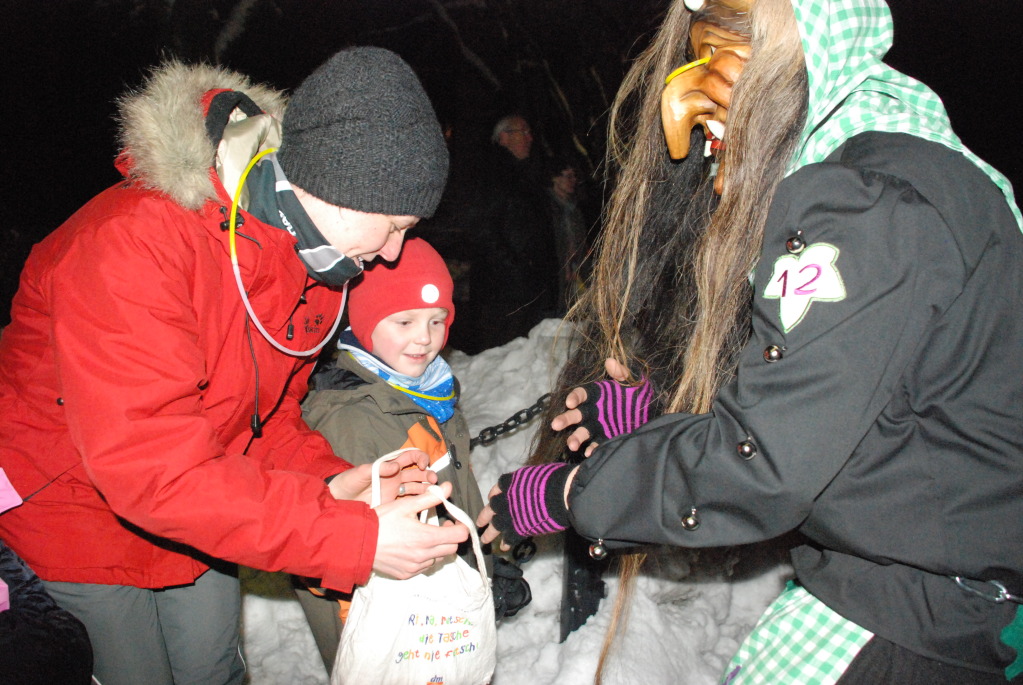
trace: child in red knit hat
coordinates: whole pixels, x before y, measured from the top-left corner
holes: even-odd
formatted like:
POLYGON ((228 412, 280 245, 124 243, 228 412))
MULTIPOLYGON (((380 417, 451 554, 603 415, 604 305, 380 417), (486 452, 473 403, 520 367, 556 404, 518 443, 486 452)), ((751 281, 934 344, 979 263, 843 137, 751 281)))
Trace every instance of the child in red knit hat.
MULTIPOLYGON (((467 423, 458 408, 458 385, 447 362, 440 356, 455 314, 452 279, 443 258, 425 241, 419 238, 406 240, 399 261, 368 267, 350 289, 348 310, 351 327, 342 334, 334 364, 314 374, 312 391, 302 406, 305 421, 329 440, 337 454, 353 464, 370 463, 382 455, 402 447, 415 446, 428 454, 439 481, 452 481, 452 501, 474 518, 483 507, 481 492, 469 464, 470 437, 467 423)), ((331 672, 347 605, 324 600, 300 588, 297 594, 311 626, 327 670, 331 672)), ((475 567, 470 546, 463 555, 475 567)))
MULTIPOLYGON (((405 382, 398 381, 398 385, 406 388, 423 382, 410 379, 421 379, 444 347, 455 312, 453 301, 453 282, 443 258, 423 239, 411 239, 406 242, 399 261, 366 270, 349 295, 349 320, 357 348, 371 354, 391 368, 391 377, 408 376, 405 382)), ((448 366, 441 360, 440 368, 448 366)), ((449 367, 445 374, 450 377, 449 367)))

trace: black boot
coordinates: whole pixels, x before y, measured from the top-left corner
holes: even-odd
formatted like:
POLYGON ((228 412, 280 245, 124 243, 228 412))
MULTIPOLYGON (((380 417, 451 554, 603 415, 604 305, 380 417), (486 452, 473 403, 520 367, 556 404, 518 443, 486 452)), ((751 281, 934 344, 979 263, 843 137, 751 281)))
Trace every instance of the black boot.
POLYGON ((500 621, 502 618, 514 616, 517 612, 529 604, 531 600, 531 591, 520 567, 513 562, 504 557, 494 556, 492 585, 496 619, 500 621))
POLYGON ((595 614, 601 601, 606 595, 606 585, 601 577, 609 563, 606 559, 599 561, 592 559, 589 554, 590 543, 570 529, 565 534, 564 589, 560 617, 560 641, 564 642, 569 634, 584 624, 589 617, 595 614))

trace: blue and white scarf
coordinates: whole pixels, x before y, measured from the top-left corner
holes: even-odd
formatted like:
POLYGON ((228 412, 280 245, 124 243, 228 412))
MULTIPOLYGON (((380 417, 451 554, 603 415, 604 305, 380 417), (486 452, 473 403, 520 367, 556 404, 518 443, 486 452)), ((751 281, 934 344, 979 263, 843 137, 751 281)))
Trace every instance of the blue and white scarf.
POLYGON ((439 355, 429 364, 423 374, 418 377, 409 376, 396 371, 377 357, 366 351, 348 328, 342 334, 338 343, 338 349, 351 354, 360 365, 377 375, 389 385, 399 391, 409 396, 416 404, 442 424, 452 418, 457 400, 452 371, 447 362, 439 355))

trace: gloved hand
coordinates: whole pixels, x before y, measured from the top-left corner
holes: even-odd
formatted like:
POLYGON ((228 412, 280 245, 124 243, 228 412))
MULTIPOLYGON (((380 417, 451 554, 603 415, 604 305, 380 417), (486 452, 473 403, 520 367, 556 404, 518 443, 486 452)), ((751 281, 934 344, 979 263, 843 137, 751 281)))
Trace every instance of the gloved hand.
POLYGON ((650 420, 650 407, 654 399, 653 385, 645 377, 639 386, 625 386, 613 380, 606 380, 582 385, 586 392, 586 399, 577 407, 583 416, 579 425, 589 432, 591 440, 601 443, 623 434, 631 432, 650 420))
POLYGON ((564 499, 565 484, 572 470, 571 465, 561 462, 524 467, 501 476, 497 484, 500 492, 492 496, 489 505, 494 513, 492 524, 501 534, 505 543, 513 546, 523 539, 536 535, 555 533, 565 530, 569 522, 568 513, 564 499))

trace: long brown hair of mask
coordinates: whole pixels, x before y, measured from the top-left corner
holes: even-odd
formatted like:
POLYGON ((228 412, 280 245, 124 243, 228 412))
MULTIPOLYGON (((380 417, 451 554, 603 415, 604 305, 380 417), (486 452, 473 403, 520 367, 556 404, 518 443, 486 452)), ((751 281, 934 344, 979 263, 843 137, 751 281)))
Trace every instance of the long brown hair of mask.
MULTIPOLYGON (((568 315, 579 333, 578 342, 558 380, 529 462, 544 463, 565 458, 565 436, 551 431, 550 420, 563 409, 566 393, 580 384, 603 377, 603 360, 609 356, 625 362, 635 377, 646 376, 655 384, 660 411, 702 413, 709 411, 719 387, 734 376, 738 354, 750 336, 752 295, 749 277, 759 256, 768 207, 796 149, 806 116, 807 88, 803 54, 790 0, 756 0, 751 12, 752 54, 734 87, 728 118, 728 142, 722 167, 727 170, 720 200, 713 194, 709 161, 701 157, 702 131, 694 131, 692 153, 679 164, 669 161, 660 122, 660 92, 667 74, 693 58, 688 42, 691 14, 680 0, 674 1, 653 41, 629 71, 612 107, 607 170, 614 188, 606 210, 590 287, 568 315)), ((598 664, 596 681, 599 685, 615 639, 627 618, 629 595, 645 555, 629 554, 616 558, 622 582, 598 664)))

